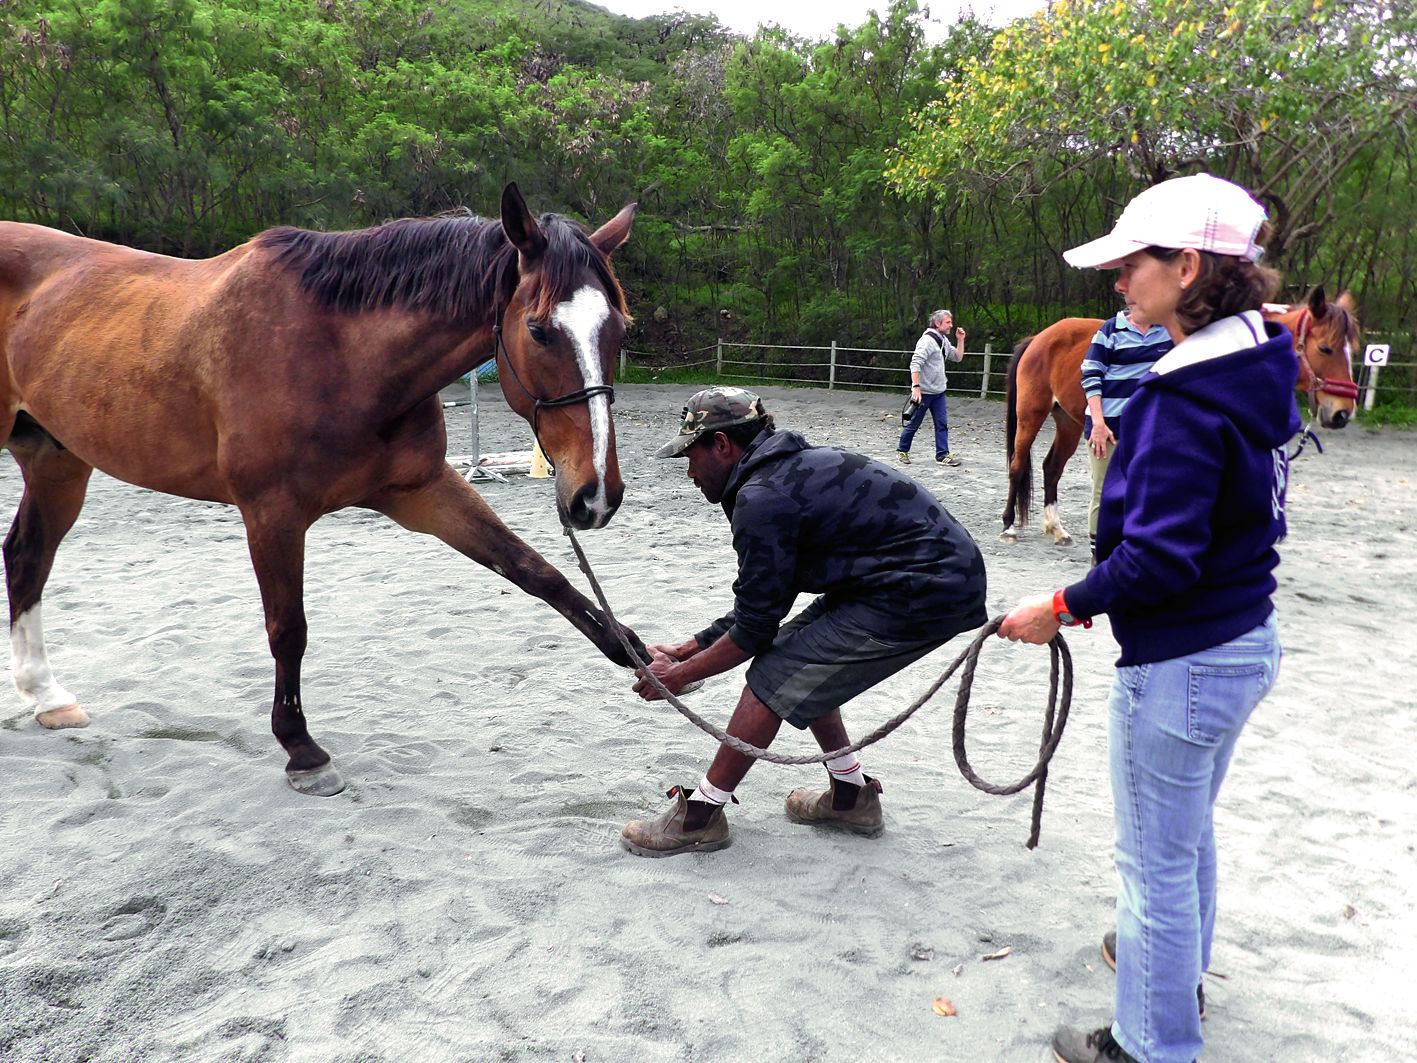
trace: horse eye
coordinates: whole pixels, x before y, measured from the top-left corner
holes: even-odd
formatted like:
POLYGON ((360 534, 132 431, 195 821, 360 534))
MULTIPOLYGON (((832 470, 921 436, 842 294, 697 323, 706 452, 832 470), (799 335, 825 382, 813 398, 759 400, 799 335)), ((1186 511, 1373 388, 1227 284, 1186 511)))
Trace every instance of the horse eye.
POLYGON ((547 332, 545 327, 542 323, 529 321, 527 324, 528 331, 534 341, 543 346, 547 344, 548 340, 547 332))
POLYGON ((1320 353, 1326 356, 1332 354, 1333 350, 1331 346, 1324 344, 1320 344, 1319 347, 1320 353))

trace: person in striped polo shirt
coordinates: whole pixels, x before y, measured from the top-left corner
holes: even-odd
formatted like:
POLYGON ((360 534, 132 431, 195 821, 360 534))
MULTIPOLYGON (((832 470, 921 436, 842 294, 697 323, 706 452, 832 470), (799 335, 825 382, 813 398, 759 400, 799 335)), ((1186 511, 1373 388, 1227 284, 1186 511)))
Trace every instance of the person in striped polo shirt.
POLYGON ((1172 348, 1173 343, 1165 328, 1159 325, 1146 326, 1124 310, 1104 322, 1094 337, 1082 361, 1082 383, 1087 406, 1084 422, 1084 434, 1088 442, 1092 489, 1089 517, 1089 540, 1094 564, 1098 519, 1103 482, 1117 437, 1122 412, 1138 383, 1160 357, 1172 348))

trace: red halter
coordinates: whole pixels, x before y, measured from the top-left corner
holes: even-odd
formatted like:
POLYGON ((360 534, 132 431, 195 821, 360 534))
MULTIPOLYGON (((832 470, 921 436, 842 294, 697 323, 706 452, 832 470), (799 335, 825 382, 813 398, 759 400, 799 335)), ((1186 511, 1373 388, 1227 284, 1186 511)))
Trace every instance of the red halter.
POLYGON ((1309 389, 1311 397, 1320 392, 1344 398, 1357 400, 1359 390, 1356 384, 1350 381, 1322 377, 1315 369, 1305 350, 1305 341, 1308 335, 1312 321, 1312 312, 1306 306, 1301 313, 1297 326, 1295 337, 1295 350, 1310 372, 1311 378, 1309 389))

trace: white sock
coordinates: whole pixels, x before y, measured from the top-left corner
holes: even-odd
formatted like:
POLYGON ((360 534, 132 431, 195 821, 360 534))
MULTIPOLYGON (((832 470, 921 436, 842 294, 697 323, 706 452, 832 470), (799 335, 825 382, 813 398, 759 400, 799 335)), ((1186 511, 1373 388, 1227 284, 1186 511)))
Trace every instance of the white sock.
POLYGON ((826 766, 832 779, 837 782, 847 783, 858 786, 864 786, 866 782, 859 758, 853 753, 826 761, 826 766))
POLYGON ((732 791, 722 790, 713 785, 706 774, 688 800, 695 801, 700 801, 717 806, 723 806, 732 799, 732 791))

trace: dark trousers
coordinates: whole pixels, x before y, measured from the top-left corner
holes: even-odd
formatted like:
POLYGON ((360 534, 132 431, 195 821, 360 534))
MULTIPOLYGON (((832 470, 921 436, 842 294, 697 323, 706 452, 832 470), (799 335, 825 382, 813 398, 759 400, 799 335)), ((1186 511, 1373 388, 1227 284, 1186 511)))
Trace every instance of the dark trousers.
POLYGON ((911 419, 904 427, 900 436, 898 450, 909 452, 915 435, 923 423, 927 410, 933 419, 935 435, 936 460, 942 460, 949 452, 947 407, 945 393, 931 394, 922 394, 921 402, 911 419))

